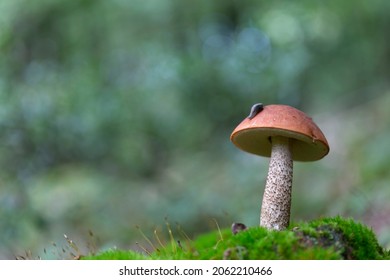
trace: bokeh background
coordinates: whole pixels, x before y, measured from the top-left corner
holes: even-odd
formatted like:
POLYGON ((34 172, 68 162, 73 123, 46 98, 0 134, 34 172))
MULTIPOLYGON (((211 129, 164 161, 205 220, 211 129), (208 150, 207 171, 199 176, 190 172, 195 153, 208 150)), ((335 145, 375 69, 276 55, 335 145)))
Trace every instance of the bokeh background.
POLYGON ((300 221, 335 215, 355 218, 373 228, 382 246, 390 248, 390 1, 372 0, 287 1, 223 0, 214 1, 104 0, 0 0, 0 258, 6 259, 25 254, 31 257, 58 258, 66 234, 86 253, 92 237, 95 250, 115 247, 127 249, 144 240, 137 227, 152 238, 155 229, 163 240, 167 233, 166 220, 174 231, 178 224, 189 237, 239 221, 251 226, 257 225, 269 159, 244 153, 231 144, 229 137, 236 125, 247 116, 252 103, 287 104, 304 111, 312 117, 327 137, 331 147, 330 154, 319 162, 294 164, 292 221, 300 221))

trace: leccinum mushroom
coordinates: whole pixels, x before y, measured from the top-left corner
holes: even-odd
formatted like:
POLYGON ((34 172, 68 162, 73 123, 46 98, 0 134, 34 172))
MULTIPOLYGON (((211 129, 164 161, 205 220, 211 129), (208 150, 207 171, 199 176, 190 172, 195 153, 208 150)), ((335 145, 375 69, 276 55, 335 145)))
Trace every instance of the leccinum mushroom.
POLYGON ((269 229, 279 230, 283 230, 288 227, 290 219, 291 198, 293 169, 293 160, 298 161, 313 161, 321 159, 328 154, 329 150, 328 142, 322 132, 309 116, 301 111, 286 105, 269 105, 263 107, 256 115, 245 119, 235 128, 230 137, 231 141, 239 148, 247 152, 270 158, 269 168, 263 198, 261 210, 260 225, 269 229))

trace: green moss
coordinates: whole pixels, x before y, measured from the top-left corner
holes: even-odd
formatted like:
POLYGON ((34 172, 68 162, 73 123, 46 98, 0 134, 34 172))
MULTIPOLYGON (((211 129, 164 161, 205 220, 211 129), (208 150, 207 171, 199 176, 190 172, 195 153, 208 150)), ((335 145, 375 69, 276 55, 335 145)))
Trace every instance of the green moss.
POLYGON ((144 260, 148 259, 146 256, 140 253, 134 251, 128 250, 130 251, 124 251, 115 249, 111 249, 106 251, 100 253, 100 254, 92 256, 86 256, 82 257, 82 259, 87 260, 130 260, 128 259, 135 260, 144 260))
POLYGON ((137 253, 133 251, 110 250, 95 256, 89 256, 84 259, 207 259, 268 259, 272 260, 295 259, 370 259, 374 260, 383 259, 390 259, 390 252, 383 249, 379 244, 374 233, 367 227, 350 219, 344 219, 340 217, 324 218, 305 223, 291 225, 286 231, 270 231, 260 227, 253 227, 233 235, 229 229, 209 233, 200 236, 193 241, 185 240, 185 246, 173 244, 159 248, 149 255, 137 253))

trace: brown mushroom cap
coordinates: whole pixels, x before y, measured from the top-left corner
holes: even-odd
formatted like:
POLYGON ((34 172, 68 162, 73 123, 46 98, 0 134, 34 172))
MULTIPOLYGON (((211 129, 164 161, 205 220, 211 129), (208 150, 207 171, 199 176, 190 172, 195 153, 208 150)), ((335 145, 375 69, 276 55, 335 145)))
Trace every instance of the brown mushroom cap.
POLYGON ((292 107, 285 105, 268 105, 251 120, 247 118, 242 121, 233 131, 230 138, 233 143, 239 148, 247 152, 263 156, 270 157, 272 147, 270 138, 274 136, 283 136, 290 139, 293 160, 298 161, 314 161, 322 158, 329 153, 329 146, 327 141, 322 132, 309 116, 301 111, 292 107))

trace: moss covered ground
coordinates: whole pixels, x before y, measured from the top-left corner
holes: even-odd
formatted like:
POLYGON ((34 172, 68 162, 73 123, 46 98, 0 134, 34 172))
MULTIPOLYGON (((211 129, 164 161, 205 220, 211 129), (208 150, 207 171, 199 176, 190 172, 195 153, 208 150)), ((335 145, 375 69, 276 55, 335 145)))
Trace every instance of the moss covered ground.
POLYGON ((132 250, 122 250, 114 249, 83 257, 83 259, 94 259, 113 260, 124 259, 135 260, 140 259, 151 260, 166 259, 170 260, 181 259, 187 260, 194 259, 207 260, 236 259, 303 260, 340 260, 344 259, 371 260, 379 260, 390 259, 390 252, 379 245, 376 237, 372 230, 366 226, 351 219, 346 219, 339 217, 323 218, 309 222, 293 224, 285 231, 270 231, 260 227, 251 227, 234 234, 231 229, 225 229, 212 232, 199 236, 193 240, 186 238, 180 241, 172 239, 166 246, 158 242, 159 246, 153 245, 154 251, 137 252, 132 250))

